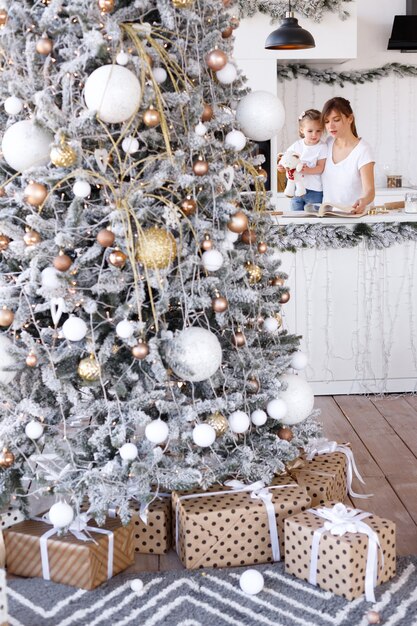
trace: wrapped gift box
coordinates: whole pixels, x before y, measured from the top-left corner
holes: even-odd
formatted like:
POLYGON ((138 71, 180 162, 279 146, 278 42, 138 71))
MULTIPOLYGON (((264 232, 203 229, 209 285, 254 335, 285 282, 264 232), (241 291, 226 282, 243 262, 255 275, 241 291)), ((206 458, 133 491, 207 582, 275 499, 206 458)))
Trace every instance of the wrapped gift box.
POLYGON ((10 506, 6 509, 0 513, 0 530, 3 530, 12 526, 24 520, 25 518, 23 513, 18 509, 10 506))
MULTIPOLYGON (((119 520, 107 518, 105 528, 98 528, 94 521, 88 521, 89 533, 93 540, 84 541, 77 538, 70 532, 63 536, 53 535, 46 540, 47 561, 50 571, 50 579, 56 582, 91 590, 128 567, 134 562, 134 551, 132 539, 132 525, 122 526, 119 520), (113 533, 113 558, 109 536, 113 533), (103 530, 111 532, 103 534, 103 530)), ((43 568, 40 545, 42 536, 52 529, 51 525, 41 521, 28 520, 15 525, 4 532, 7 569, 8 573, 26 577, 45 577, 43 568)))
POLYGON ((6 579, 5 570, 0 568, 0 626, 7 626, 8 620, 8 605, 7 596, 6 579))
POLYGON ((284 538, 283 527, 285 517, 304 510, 309 506, 310 500, 305 491, 301 488, 289 477, 278 477, 280 483, 269 487, 270 509, 270 518, 263 500, 254 498, 249 491, 231 491, 230 486, 214 487, 210 491, 190 493, 173 492, 173 503, 176 549, 183 564, 189 569, 208 567, 229 567, 271 562, 279 559, 278 546, 282 555, 284 538), (278 527, 278 539, 274 555, 271 537, 278 527))
POLYGON ((171 496, 154 499, 149 505, 146 513, 147 521, 146 525, 140 516, 140 505, 131 505, 132 514, 133 540, 134 550, 139 553, 146 554, 166 554, 171 547, 172 525, 171 502, 171 496))
MULTIPOLYGON (((352 600, 362 595, 365 590, 365 577, 367 570, 369 537, 363 532, 357 532, 357 528, 361 528, 360 523, 354 532, 345 532, 341 535, 333 534, 349 528, 348 523, 343 524, 343 515, 339 516, 341 521, 336 524, 338 528, 331 521, 332 529, 324 530, 326 520, 316 515, 314 511, 331 511, 336 503, 332 502, 323 507, 317 507, 285 519, 285 571, 303 580, 309 581, 323 589, 352 600), (316 567, 314 553, 318 544, 316 567)), ((350 509, 338 502, 337 507, 343 507, 351 517, 356 510, 361 523, 376 534, 379 540, 381 549, 371 546, 371 550, 375 549, 377 556, 377 585, 387 581, 395 575, 396 565, 395 546, 395 523, 358 510, 350 509)), ((366 598, 374 602, 373 597, 366 598)))
POLYGON ((313 459, 305 461, 303 466, 290 471, 290 474, 300 486, 305 488, 311 499, 311 507, 318 506, 330 501, 344 501, 346 497, 347 487, 346 479, 347 473, 347 459, 344 453, 338 452, 332 452, 330 453, 317 455, 313 459))

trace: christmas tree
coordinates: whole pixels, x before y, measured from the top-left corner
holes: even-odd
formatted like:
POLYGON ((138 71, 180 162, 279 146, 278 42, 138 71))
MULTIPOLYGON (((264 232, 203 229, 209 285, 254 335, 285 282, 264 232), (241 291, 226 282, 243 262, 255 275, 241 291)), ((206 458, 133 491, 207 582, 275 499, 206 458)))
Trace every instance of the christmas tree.
POLYGON ((204 487, 228 477, 269 482, 319 430, 312 411, 312 393, 305 381, 288 370, 305 366, 298 339, 284 330, 280 310, 290 297, 277 253, 267 243, 271 225, 259 159, 249 138, 258 139, 257 132, 238 124, 237 105, 258 123, 263 117, 263 108, 253 111, 243 77, 232 60, 233 30, 239 25, 228 0, 20 0, 1 5, 2 182, 0 204, 1 289, 0 382, 0 491, 3 505, 15 496, 24 507, 29 489, 32 494, 51 494, 78 510, 87 497, 92 515, 101 521, 109 507, 118 507, 123 520, 128 520, 131 497, 145 503, 151 490, 204 487))

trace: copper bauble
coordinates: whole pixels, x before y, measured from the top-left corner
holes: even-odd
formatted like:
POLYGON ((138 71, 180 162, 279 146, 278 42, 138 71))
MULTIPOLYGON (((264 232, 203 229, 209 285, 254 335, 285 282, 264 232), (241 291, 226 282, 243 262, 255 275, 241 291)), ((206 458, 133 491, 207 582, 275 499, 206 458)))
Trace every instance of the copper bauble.
POLYGON ((0 454, 0 467, 5 468, 9 468, 13 465, 15 461, 15 457, 13 453, 11 452, 6 448, 4 448, 2 452, 0 454))
POLYGON ((233 33, 233 29, 231 25, 230 25, 224 29, 221 33, 223 39, 226 39, 230 37, 233 33))
POLYGON ((186 217, 193 215, 195 212, 197 207, 197 203, 191 196, 188 196, 180 203, 181 211, 186 217))
POLYGON ((6 191, 4 187, 2 185, 0 188, 0 197, 5 197, 6 195, 6 191))
POLYGON ((53 259, 53 264, 55 268, 59 271, 63 272, 68 270, 72 264, 72 261, 71 257, 63 253, 61 253, 53 259))
POLYGON ((206 63, 208 67, 214 71, 218 71, 225 67, 228 61, 228 58, 226 53, 219 49, 213 49, 207 54, 206 59, 206 63))
POLYGON ((146 357, 149 353, 149 347, 147 343, 142 341, 141 340, 138 344, 132 347, 132 354, 135 359, 142 360, 146 358, 146 357))
POLYGON ((369 624, 380 624, 381 622, 381 617, 379 612, 372 610, 371 610, 367 612, 366 617, 369 624))
POLYGON ((24 243, 28 246, 33 246, 41 242, 41 237, 39 233, 38 232, 31 229, 28 229, 23 237, 24 243))
POLYGON ((213 247, 213 243, 209 235, 205 235, 205 236, 200 246, 202 250, 207 251, 212 249, 213 247))
POLYGON ((107 229, 103 229, 98 232, 98 233, 96 238, 98 243, 103 247, 111 247, 114 243, 115 239, 115 235, 111 230, 107 229))
POLYGON ((172 0, 172 5, 173 3, 174 8, 181 9, 187 9, 192 7, 194 3, 194 0, 172 0))
POLYGON ((127 257, 123 252, 118 249, 115 249, 110 253, 109 258, 109 263, 115 267, 122 269, 126 263, 127 259, 127 257))
POLYGON ((241 234, 248 229, 248 219, 243 211, 239 211, 232 215, 227 225, 228 229, 237 234, 241 234))
POLYGON ((61 138, 59 145, 56 145, 51 148, 50 157, 51 161, 55 166, 68 168, 75 164, 77 160, 77 155, 75 151, 71 146, 66 140, 65 138, 61 138))
POLYGON ((264 242, 259 242, 257 248, 258 252, 261 254, 267 253, 266 252, 268 248, 267 244, 264 242))
POLYGON ((288 292, 283 292, 280 297, 279 302, 280 304, 284 304, 288 302, 290 299, 290 293, 288 292))
POLYGON ((268 178, 268 174, 266 170, 260 167, 258 167, 257 170, 256 177, 259 181, 264 183, 266 182, 268 178))
POLYGON ((0 309, 0 325, 1 327, 5 327, 10 326, 14 319, 14 312, 7 308, 8 307, 4 307, 0 309))
POLYGON ((201 118, 202 122, 206 122, 211 120, 212 119, 214 114, 212 106, 204 102, 203 107, 203 112, 201 116, 201 118))
POLYGON ((261 280, 262 276, 262 271, 260 267, 256 265, 251 263, 247 263, 246 266, 246 271, 248 275, 249 283, 251 285, 253 285, 257 283, 261 280))
POLYGON ((229 7, 232 3, 233 0, 222 0, 223 4, 223 5, 225 8, 229 7))
POLYGON ((150 128, 154 128, 160 124, 160 115, 158 111, 152 107, 151 107, 145 111, 143 115, 143 121, 146 126, 150 128))
POLYGON ((209 165, 207 161, 206 161, 200 157, 194 162, 193 167, 193 171, 196 176, 203 176, 207 174, 209 169, 209 165))
POLYGON ((175 238, 170 232, 164 229, 155 227, 151 227, 143 230, 139 233, 136 251, 136 259, 147 268, 152 269, 166 269, 172 264, 176 257, 177 253, 177 247, 175 238))
POLYGON ((292 431, 289 427, 283 426, 276 431, 276 435, 281 439, 283 440, 290 441, 292 440, 294 436, 292 431))
POLYGON ((8 14, 6 9, 2 8, 1 10, 0 8, 0 27, 4 27, 6 25, 8 17, 8 14))
POLYGON ((285 283, 285 279, 281 277, 277 276, 278 277, 274 277, 271 281, 271 285, 274 286, 283 286, 285 283))
POLYGON ((211 426, 215 430, 217 438, 225 434, 229 430, 229 425, 228 421, 225 416, 220 413, 221 412, 216 412, 206 418, 205 423, 211 426))
POLYGON ((37 364, 38 360, 36 355, 32 353, 31 353, 27 355, 26 360, 26 365, 30 367, 35 367, 37 364))
POLYGON ((84 380, 88 382, 94 382, 100 379, 100 366, 93 355, 90 355, 90 357, 85 358, 80 361, 78 365, 77 372, 80 377, 84 380))
POLYGON ((48 195, 48 191, 46 186, 40 183, 30 182, 26 187, 24 191, 24 196, 26 201, 33 206, 37 206, 42 205, 48 195))
POLYGON ((220 295, 215 297, 212 300, 212 307, 214 312, 218 313, 222 313, 228 309, 228 301, 226 297, 220 295))
POLYGON ((255 231, 253 230, 248 229, 243 232, 241 236, 241 241, 246 244, 252 244, 256 242, 257 236, 255 231))
POLYGON ((246 384, 246 388, 249 393, 258 393, 260 389, 260 383, 258 379, 256 377, 252 376, 253 377, 248 378, 246 384))
POLYGON ((115 4, 114 0, 98 0, 98 6, 101 12, 104 13, 109 13, 113 11, 114 9, 115 4))
POLYGON ((40 54, 45 56, 49 55, 52 51, 53 47, 53 41, 45 35, 43 35, 42 38, 37 41, 36 46, 36 51, 40 54))
POLYGON ((233 335, 232 340, 233 344, 237 347, 243 347, 246 343, 246 339, 244 334, 242 331, 238 330, 233 335))
POLYGON ((10 242, 10 238, 5 235, 1 234, 0 235, 0 251, 4 251, 7 250, 8 247, 10 242))

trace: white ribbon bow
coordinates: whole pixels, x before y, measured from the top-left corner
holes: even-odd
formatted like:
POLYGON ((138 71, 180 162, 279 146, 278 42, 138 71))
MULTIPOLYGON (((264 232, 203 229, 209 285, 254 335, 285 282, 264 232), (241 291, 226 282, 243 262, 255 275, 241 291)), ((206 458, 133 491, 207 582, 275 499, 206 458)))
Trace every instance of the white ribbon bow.
MULTIPOLYGON (((368 548, 365 575, 365 591, 366 601, 375 602, 374 589, 377 583, 378 567, 378 550, 380 546, 379 538, 376 532, 369 527, 363 520, 372 514, 356 509, 350 509, 341 503, 337 503, 331 508, 308 509, 308 512, 326 520, 322 528, 318 529, 314 532, 312 544, 309 580, 310 584, 317 585, 317 570, 319 551, 319 546, 322 535, 326 532, 330 532, 334 536, 342 536, 348 533, 361 533, 368 535, 368 548)), ((381 561, 384 562, 384 558, 381 551, 381 561)))
POLYGON ((352 490, 353 473, 362 484, 366 484, 359 472, 355 461, 353 453, 349 446, 343 444, 339 444, 335 441, 331 441, 324 439, 319 439, 317 440, 312 440, 305 448, 307 455, 307 460, 312 460, 317 455, 337 452, 341 452, 346 456, 347 462, 347 492, 351 497, 363 499, 373 496, 373 494, 358 494, 352 490))

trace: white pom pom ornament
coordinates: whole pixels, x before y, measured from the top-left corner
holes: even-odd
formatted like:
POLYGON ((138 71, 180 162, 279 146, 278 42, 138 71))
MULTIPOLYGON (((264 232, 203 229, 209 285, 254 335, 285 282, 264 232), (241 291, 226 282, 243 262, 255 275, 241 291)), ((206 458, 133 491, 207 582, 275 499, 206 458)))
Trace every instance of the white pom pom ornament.
POLYGON ((194 131, 198 136, 202 137, 206 134, 208 129, 207 128, 202 122, 199 122, 195 127, 194 131))
POLYGON ((130 56, 126 53, 127 52, 121 51, 117 54, 116 59, 116 63, 119 65, 124 66, 128 64, 130 56))
POLYGON ((50 508, 49 513, 49 519, 52 524, 55 528, 64 528, 70 525, 74 518, 74 511, 70 505, 65 502, 57 502, 50 508))

